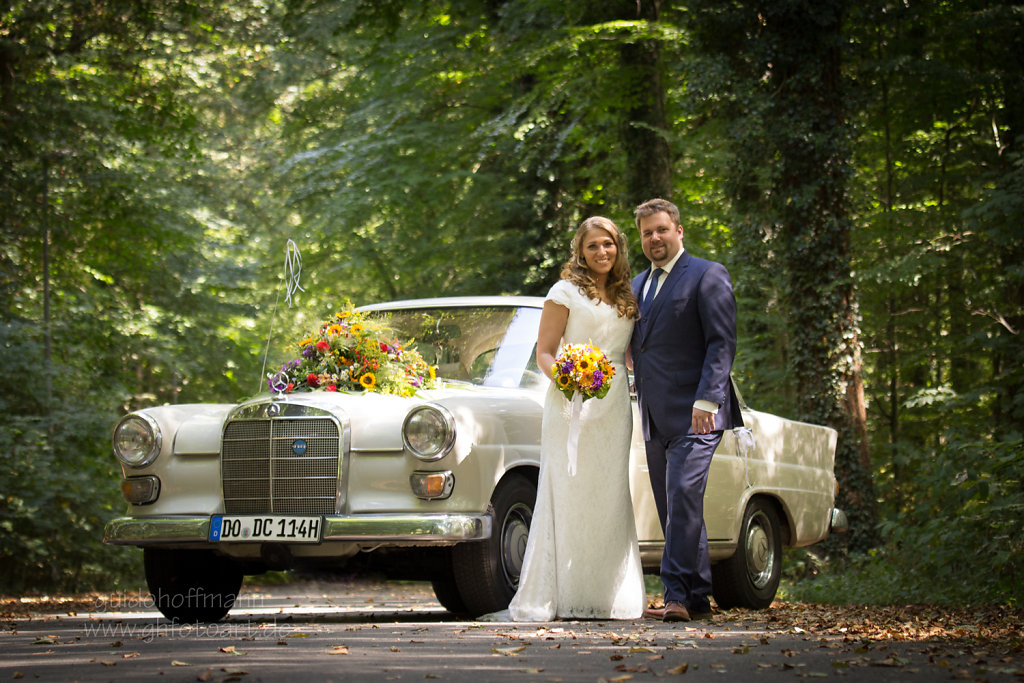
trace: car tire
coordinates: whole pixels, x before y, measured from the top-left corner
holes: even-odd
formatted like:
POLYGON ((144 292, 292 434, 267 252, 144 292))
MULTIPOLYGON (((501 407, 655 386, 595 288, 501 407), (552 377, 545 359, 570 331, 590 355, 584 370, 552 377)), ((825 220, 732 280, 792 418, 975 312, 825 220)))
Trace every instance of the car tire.
POLYGON ((536 498, 536 486, 524 476, 512 474, 499 485, 492 496, 490 510, 493 522, 491 538, 483 541, 462 543, 454 546, 452 556, 455 581, 467 614, 477 616, 502 610, 507 607, 517 589, 536 498))
POLYGON ((156 606, 165 617, 175 622, 216 622, 223 618, 233 606, 241 586, 243 574, 239 567, 232 561, 205 550, 183 550, 159 548, 144 548, 144 566, 148 586, 156 606))
POLYGON ((449 612, 455 615, 467 615, 468 612, 457 585, 452 567, 452 549, 445 549, 443 565, 439 572, 432 577, 431 582, 434 593, 439 603, 449 612))
POLYGON ((769 607, 777 592, 781 575, 782 551, 782 532, 778 513, 772 501, 756 498, 749 502, 744 514, 736 551, 731 557, 712 565, 713 592, 717 605, 723 609, 738 607, 761 609, 769 607))

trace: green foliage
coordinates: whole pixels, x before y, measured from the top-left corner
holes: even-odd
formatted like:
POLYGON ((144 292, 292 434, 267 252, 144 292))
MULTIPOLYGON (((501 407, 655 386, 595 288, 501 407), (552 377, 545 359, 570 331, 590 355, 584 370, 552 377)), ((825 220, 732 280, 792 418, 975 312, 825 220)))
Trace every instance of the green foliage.
POLYGON ((963 433, 953 433, 936 452, 913 454, 902 465, 914 472, 914 491, 904 492, 913 504, 881 523, 882 546, 845 558, 821 556, 820 550, 790 551, 788 596, 801 600, 837 603, 874 603, 998 604, 1018 608, 1024 601, 1024 545, 1019 530, 1024 522, 1024 444, 1019 434, 1000 441, 978 441, 963 433), (916 456, 928 462, 915 462, 916 456))
POLYGON ((116 486, 119 474, 116 464, 107 451, 97 447, 107 441, 111 415, 77 407, 72 410, 53 412, 54 422, 18 417, 10 419, 0 434, 0 488, 4 492, 0 508, 0 588, 4 593, 19 592, 32 593, 44 590, 80 590, 85 587, 134 588, 140 579, 141 557, 136 549, 104 547, 101 542, 103 526, 114 514, 123 512, 123 503, 116 486))
POLYGON ((61 2, 17 3, 3 11, 0 80, 0 166, 0 202, 6 208, 0 221, 0 366, 13 381, 0 399, 5 418, 0 437, 1 590, 84 589, 137 578, 137 551, 101 546, 104 522, 123 510, 118 488, 120 473, 109 451, 110 428, 124 410, 156 402, 238 396, 238 377, 232 369, 245 355, 250 342, 236 331, 238 319, 251 316, 242 268, 247 264, 227 215, 216 212, 227 195, 219 189, 232 168, 215 162, 202 93, 210 61, 202 49, 227 35, 211 30, 220 21, 223 32, 234 28, 221 2, 192 3, 136 0, 105 3, 61 2))

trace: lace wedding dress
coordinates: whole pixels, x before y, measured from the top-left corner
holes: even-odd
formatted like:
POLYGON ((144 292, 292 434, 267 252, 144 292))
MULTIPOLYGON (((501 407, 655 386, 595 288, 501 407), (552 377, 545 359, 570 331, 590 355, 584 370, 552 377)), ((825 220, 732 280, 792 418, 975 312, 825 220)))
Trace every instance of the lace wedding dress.
POLYGON ((570 428, 571 402, 551 384, 545 400, 538 491, 519 588, 503 618, 518 621, 547 621, 557 618, 634 619, 642 617, 646 599, 630 493, 628 465, 632 423, 627 374, 624 364, 625 350, 631 336, 633 321, 618 317, 616 307, 586 298, 573 284, 563 280, 552 286, 547 298, 570 309, 563 343, 587 343, 600 347, 615 365, 616 373, 608 394, 602 399, 593 398, 583 403, 575 473, 571 475, 567 445, 570 428))

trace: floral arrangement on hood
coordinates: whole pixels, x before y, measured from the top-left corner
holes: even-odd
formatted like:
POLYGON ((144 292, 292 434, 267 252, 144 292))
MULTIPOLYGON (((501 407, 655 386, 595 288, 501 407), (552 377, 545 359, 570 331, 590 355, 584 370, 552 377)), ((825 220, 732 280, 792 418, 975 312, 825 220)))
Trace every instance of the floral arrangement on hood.
POLYGON ((420 389, 436 386, 436 368, 427 364, 418 352, 397 340, 382 321, 368 317, 350 308, 336 314, 298 342, 298 358, 285 363, 279 372, 268 374, 267 386, 273 393, 289 393, 299 391, 361 391, 410 396, 420 389))

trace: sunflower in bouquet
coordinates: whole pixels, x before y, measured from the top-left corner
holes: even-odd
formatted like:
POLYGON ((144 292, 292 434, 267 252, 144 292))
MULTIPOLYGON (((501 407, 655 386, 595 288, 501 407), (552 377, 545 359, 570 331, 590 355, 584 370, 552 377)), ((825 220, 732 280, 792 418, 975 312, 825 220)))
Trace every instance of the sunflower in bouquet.
POLYGON ((436 368, 427 364, 418 352, 395 339, 390 330, 381 322, 349 309, 336 314, 298 342, 299 357, 284 364, 280 372, 268 375, 269 390, 283 392, 320 390, 331 391, 363 391, 410 396, 422 388, 433 388, 436 384, 436 368))
POLYGON ((608 394, 615 371, 614 366, 601 349, 589 344, 568 344, 563 346, 552 367, 552 374, 557 387, 570 401, 575 393, 579 392, 583 401, 593 398, 602 398, 608 394))

